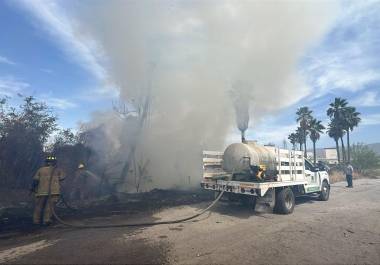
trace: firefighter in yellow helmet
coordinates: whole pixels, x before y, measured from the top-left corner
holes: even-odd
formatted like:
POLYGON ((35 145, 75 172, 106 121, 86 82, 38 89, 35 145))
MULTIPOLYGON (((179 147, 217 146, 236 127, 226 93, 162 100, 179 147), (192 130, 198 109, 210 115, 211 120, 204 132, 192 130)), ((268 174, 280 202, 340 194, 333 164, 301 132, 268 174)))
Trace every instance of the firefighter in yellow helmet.
POLYGON ((33 217, 33 223, 36 224, 48 225, 51 223, 52 211, 52 207, 54 207, 59 198, 60 194, 60 183, 64 178, 64 172, 56 166, 56 158, 53 156, 48 156, 45 161, 45 165, 38 170, 33 178, 32 189, 35 194, 35 205, 33 217))

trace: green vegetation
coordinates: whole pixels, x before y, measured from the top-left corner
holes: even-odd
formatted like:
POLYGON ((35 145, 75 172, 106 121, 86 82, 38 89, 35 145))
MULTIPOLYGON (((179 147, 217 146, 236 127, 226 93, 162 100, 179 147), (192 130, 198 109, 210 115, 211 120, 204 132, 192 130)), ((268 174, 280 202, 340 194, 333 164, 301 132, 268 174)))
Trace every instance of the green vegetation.
POLYGON ((309 132, 310 124, 310 122, 312 118, 312 111, 307 107, 302 107, 298 109, 296 113, 297 117, 296 119, 298 123, 299 121, 300 127, 300 138, 302 139, 304 147, 304 156, 307 157, 307 144, 306 146, 307 140, 307 136, 309 132))
POLYGON ((366 174, 370 172, 371 170, 375 170, 380 168, 380 157, 372 150, 367 146, 363 144, 359 143, 353 145, 351 150, 352 156, 352 164, 359 173, 366 174))
POLYGON ((296 119, 299 124, 299 126, 296 131, 288 136, 289 141, 293 144, 293 149, 295 149, 296 144, 299 144, 299 150, 304 150, 304 156, 307 157, 307 141, 308 135, 311 140, 313 144, 314 163, 316 163, 316 143, 320 138, 320 136, 325 128, 322 124, 322 121, 315 119, 312 114, 314 112, 305 106, 298 109, 296 113, 297 117, 296 119))
MULTIPOLYGON (((327 132, 329 136, 335 140, 338 159, 338 163, 351 161, 350 131, 351 133, 354 128, 358 126, 361 120, 359 111, 358 113, 355 107, 349 106, 347 100, 340 98, 335 98, 333 102, 329 104, 329 107, 326 112, 330 120, 328 125, 327 132), (346 147, 343 139, 346 134, 346 147)), ((291 133, 288 137, 294 148, 299 144, 299 150, 304 150, 305 156, 306 158, 307 147, 306 146, 308 136, 313 143, 314 164, 316 161, 316 150, 315 146, 321 135, 324 131, 325 127, 320 120, 315 119, 313 116, 313 111, 306 106, 305 106, 298 109, 296 113, 296 119, 299 124, 299 126, 295 132, 291 133)))
POLYGON ((317 142, 320 138, 321 133, 322 134, 325 127, 323 126, 321 121, 314 118, 312 118, 309 124, 310 138, 313 143, 313 152, 314 164, 316 164, 316 140, 317 142))
POLYGON ((349 139, 350 133, 355 127, 357 127, 361 120, 359 112, 357 112, 355 107, 349 106, 347 100, 340 98, 335 98, 334 102, 330 103, 327 113, 330 119, 329 128, 329 136, 333 138, 336 143, 337 148, 338 156, 338 160, 339 164, 342 157, 343 162, 351 162, 350 138, 349 139), (343 137, 346 133, 347 153, 344 145, 343 137), (341 152, 339 149, 339 144, 337 144, 339 138, 341 142, 341 152))
POLYGON ((56 117, 50 111, 46 104, 38 102, 32 97, 24 97, 22 105, 17 108, 9 107, 5 98, 0 101, 0 182, 1 186, 22 187, 29 185, 32 172, 35 172, 40 165, 43 157, 43 148, 47 141, 50 134, 57 129, 56 117))
POLYGON ((64 165, 66 170, 71 173, 76 169, 78 161, 83 161, 84 158, 89 156, 89 150, 81 142, 81 137, 74 135, 69 129, 59 130, 57 124, 57 118, 46 104, 38 101, 33 97, 23 97, 21 106, 13 107, 9 106, 8 99, 0 99, 0 185, 4 188, 9 188, 24 189, 29 187, 33 175, 42 164, 47 153, 54 153, 58 158, 63 157, 68 157, 71 162, 71 166, 64 165), (56 133, 56 138, 51 136, 56 133))

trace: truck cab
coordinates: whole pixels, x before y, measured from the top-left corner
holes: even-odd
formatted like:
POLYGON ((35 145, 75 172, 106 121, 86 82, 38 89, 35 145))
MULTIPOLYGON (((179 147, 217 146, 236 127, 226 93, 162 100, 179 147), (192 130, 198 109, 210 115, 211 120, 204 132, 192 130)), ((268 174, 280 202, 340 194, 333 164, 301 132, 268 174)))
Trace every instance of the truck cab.
POLYGON ((324 167, 314 166, 309 160, 305 159, 304 165, 305 169, 304 170, 305 178, 307 182, 307 184, 305 184, 305 193, 310 193, 317 192, 321 191, 323 183, 326 182, 328 186, 330 182, 328 173, 324 167))

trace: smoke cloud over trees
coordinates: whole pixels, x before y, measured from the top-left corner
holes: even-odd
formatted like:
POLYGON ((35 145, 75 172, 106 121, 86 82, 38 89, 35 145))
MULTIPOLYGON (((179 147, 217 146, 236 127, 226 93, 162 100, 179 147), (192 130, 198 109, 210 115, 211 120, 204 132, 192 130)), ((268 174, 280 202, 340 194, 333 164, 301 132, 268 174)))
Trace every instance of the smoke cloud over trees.
MULTIPOLYGON (((250 113, 254 113, 254 118, 259 122, 264 115, 294 103, 308 91, 297 72, 297 63, 310 44, 322 37, 333 15, 334 5, 320 2, 274 3, 219 1, 186 2, 159 1, 105 1, 92 5, 80 4, 72 16, 78 21, 81 33, 85 32, 95 40, 107 58, 108 81, 120 89, 120 101, 129 108, 128 113, 122 113, 122 117, 102 120, 95 119, 92 124, 97 126, 101 124, 108 140, 114 144, 110 151, 120 160, 129 161, 119 168, 121 177, 131 174, 148 161, 146 175, 153 176, 153 186, 166 187, 181 184, 182 180, 191 175, 193 185, 198 183, 201 170, 201 149, 223 149, 226 137, 235 127, 235 113, 239 129, 243 131, 247 129, 250 113)), ((103 114, 106 116, 120 115, 120 108, 118 113, 103 114)))
MULTIPOLYGON (((111 176, 127 190, 189 185, 198 185, 201 174, 201 150, 223 150, 227 137, 238 129, 242 132, 262 121, 266 115, 279 110, 296 102, 310 91, 297 72, 297 65, 308 48, 322 38, 334 16, 337 8, 333 2, 298 2, 204 1, 115 1, 83 1, 68 5, 61 1, 39 9, 38 16, 50 8, 61 12, 74 28, 70 30, 64 29, 64 34, 75 34, 69 38, 85 55, 91 65, 97 59, 96 76, 104 87, 116 88, 120 98, 114 102, 114 110, 94 114, 92 120, 83 127, 92 134, 85 144, 97 153, 97 167, 103 167, 102 172, 111 176), (89 61, 89 50, 96 50, 96 56, 89 61), (87 45, 78 44, 77 40, 83 40, 87 45)), ((44 22, 51 23, 50 16, 45 16, 44 22)), ((35 11, 36 4, 25 4, 35 11)))

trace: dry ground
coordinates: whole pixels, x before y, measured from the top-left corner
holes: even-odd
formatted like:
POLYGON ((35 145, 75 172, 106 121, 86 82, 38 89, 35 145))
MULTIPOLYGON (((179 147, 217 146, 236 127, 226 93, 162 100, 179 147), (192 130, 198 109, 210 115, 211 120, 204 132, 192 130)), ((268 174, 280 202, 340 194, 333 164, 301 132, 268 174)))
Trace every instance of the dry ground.
MULTIPOLYGON (((189 222, 173 225, 165 225, 132 229, 128 228, 79 230, 55 227, 0 241, 0 262, 25 263, 41 264, 46 263, 158 263, 181 264, 341 264, 380 264, 380 179, 361 179, 354 182, 354 189, 345 189, 345 183, 341 182, 332 185, 331 196, 329 202, 322 202, 315 199, 299 198, 293 215, 276 215, 268 212, 262 206, 259 213, 254 214, 248 209, 236 204, 219 203, 210 214, 200 217, 198 222, 189 222)), ((170 219, 189 215, 202 208, 208 203, 198 203, 192 205, 173 207, 162 210, 152 215, 139 213, 131 221, 170 219)), ((94 223, 117 223, 126 220, 124 215, 86 219, 82 221, 94 223)))

